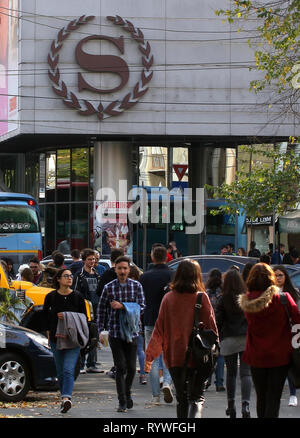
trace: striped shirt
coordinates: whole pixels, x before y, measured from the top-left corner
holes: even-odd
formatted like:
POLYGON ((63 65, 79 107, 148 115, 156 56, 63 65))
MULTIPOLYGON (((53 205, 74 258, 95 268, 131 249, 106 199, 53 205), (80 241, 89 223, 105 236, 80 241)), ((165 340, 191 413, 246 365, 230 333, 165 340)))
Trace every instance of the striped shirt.
MULTIPOLYGON (((105 285, 99 301, 97 312, 97 321, 99 333, 104 330, 108 330, 110 336, 116 338, 121 338, 119 314, 120 310, 112 309, 110 303, 114 300, 121 303, 126 302, 137 302, 140 306, 141 314, 143 313, 145 306, 144 294, 142 285, 137 281, 128 278, 126 282, 122 285, 117 278, 106 285, 105 285)), ((134 336, 135 338, 138 334, 136 332, 134 336)))

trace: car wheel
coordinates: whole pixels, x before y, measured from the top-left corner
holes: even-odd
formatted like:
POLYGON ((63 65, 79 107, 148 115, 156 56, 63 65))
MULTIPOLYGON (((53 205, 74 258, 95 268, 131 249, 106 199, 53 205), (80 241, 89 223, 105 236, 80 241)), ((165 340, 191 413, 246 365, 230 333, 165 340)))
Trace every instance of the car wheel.
POLYGON ((18 355, 14 353, 7 352, 0 356, 0 400, 5 401, 12 402, 22 401, 29 390, 30 386, 30 376, 28 367, 25 361, 18 355))

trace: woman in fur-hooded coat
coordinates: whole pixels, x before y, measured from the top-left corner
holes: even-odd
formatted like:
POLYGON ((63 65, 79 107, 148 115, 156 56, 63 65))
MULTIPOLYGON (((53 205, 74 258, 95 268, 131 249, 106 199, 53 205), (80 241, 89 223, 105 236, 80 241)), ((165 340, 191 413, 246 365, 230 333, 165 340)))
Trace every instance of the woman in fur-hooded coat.
MULTIPOLYGON (((280 300, 279 289, 276 285, 276 278, 273 270, 269 265, 262 263, 257 263, 251 270, 246 284, 248 292, 239 297, 239 303, 245 314, 248 324, 246 344, 243 360, 251 366, 251 372, 257 396, 257 411, 258 417, 275 417, 279 416, 280 399, 287 374, 292 352, 292 336, 289 321, 284 307, 280 300)), ((293 324, 300 324, 300 314, 297 306, 292 297, 287 292, 288 306, 293 324)))

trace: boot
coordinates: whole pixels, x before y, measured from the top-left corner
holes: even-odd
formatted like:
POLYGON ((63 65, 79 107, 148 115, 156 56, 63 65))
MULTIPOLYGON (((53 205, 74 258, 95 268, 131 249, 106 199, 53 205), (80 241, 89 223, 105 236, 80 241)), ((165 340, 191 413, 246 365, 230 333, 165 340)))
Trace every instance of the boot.
POLYGON ((228 408, 226 410, 226 415, 230 417, 231 418, 236 418, 236 413, 235 400, 228 400, 228 408))
POLYGON ((242 403, 242 418, 251 418, 249 404, 249 402, 245 401, 243 402, 242 403))
POLYGON ((194 401, 193 402, 189 402, 188 411, 188 418, 202 418, 203 401, 198 402, 194 401))

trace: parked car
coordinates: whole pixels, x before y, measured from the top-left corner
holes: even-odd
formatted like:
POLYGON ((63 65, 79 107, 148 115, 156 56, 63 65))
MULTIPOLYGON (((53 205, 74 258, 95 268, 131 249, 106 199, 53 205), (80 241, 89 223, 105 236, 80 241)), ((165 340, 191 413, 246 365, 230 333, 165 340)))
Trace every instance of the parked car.
POLYGON ((56 376, 55 362, 46 337, 31 330, 18 326, 4 322, 0 322, 0 400, 7 402, 15 402, 23 400, 27 393, 30 389, 37 390, 54 390, 58 389, 58 382, 56 376))
MULTIPOLYGON (((109 269, 111 266, 111 262, 109 256, 105 257, 106 256, 102 256, 99 261, 99 264, 103 266, 105 269, 109 269)), ((73 260, 70 254, 65 254, 64 257, 64 264, 66 267, 67 269, 73 262, 73 260)), ((42 263, 45 267, 46 266, 51 262, 53 262, 52 256, 50 255, 41 260, 41 265, 42 263)))
POLYGON ((193 256, 183 257, 171 260, 168 264, 169 268, 176 271, 179 263, 183 260, 187 258, 193 259, 198 261, 200 265, 202 271, 203 277, 203 281, 206 282, 208 278, 209 271, 214 268, 218 268, 222 273, 226 272, 231 266, 235 265, 239 267, 241 272, 246 264, 250 262, 254 264, 258 262, 259 258, 238 256, 226 255, 191 255, 193 256))

